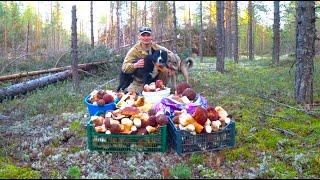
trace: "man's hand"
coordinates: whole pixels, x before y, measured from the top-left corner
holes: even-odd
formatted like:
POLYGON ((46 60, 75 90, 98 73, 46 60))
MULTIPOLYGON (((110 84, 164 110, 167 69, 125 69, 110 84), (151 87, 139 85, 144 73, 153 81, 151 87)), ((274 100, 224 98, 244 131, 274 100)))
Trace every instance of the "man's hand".
POLYGON ((139 68, 143 68, 144 66, 144 59, 142 59, 138 60, 135 64, 134 62, 134 68, 137 68, 135 69, 139 68))

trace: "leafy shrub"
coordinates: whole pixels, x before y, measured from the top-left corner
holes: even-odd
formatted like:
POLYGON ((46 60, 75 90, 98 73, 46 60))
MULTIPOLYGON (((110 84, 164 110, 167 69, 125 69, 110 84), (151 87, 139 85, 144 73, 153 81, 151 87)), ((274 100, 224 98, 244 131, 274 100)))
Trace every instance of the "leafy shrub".
POLYGON ((81 174, 80 170, 78 166, 72 166, 68 168, 67 173, 67 178, 72 179, 80 179, 81 175, 81 174))
POLYGON ((171 178, 180 179, 190 179, 191 177, 191 172, 192 172, 191 168, 183 164, 179 164, 171 168, 169 169, 171 170, 169 170, 171 178))

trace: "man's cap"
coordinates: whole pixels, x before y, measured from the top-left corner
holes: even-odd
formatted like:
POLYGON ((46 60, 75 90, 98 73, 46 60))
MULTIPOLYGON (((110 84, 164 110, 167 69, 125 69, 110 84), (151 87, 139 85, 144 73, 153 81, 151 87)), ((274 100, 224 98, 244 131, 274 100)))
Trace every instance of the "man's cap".
POLYGON ((152 32, 151 28, 149 27, 143 27, 139 29, 139 33, 140 35, 144 33, 148 33, 151 34, 152 32))

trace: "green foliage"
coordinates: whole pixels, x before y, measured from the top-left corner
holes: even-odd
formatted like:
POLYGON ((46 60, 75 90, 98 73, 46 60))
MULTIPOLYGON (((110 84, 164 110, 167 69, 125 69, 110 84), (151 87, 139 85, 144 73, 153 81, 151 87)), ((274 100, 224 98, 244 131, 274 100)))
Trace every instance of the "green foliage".
POLYGON ((296 177, 297 177, 297 173, 293 168, 289 167, 288 166, 285 162, 280 161, 276 161, 268 164, 266 168, 267 170, 263 173, 259 175, 263 177, 261 178, 271 178, 288 179, 292 179, 296 177))
POLYGON ((72 166, 70 167, 69 167, 66 173, 67 173, 67 178, 70 179, 80 179, 81 177, 81 172, 79 167, 77 166, 72 166))
MULTIPOLYGON (((295 107, 302 109, 304 108, 295 103, 293 92, 294 86, 294 73, 289 71, 293 61, 291 56, 282 56, 280 66, 272 66, 270 58, 263 58, 256 56, 256 60, 252 62, 242 60, 239 66, 230 61, 226 61, 225 65, 227 72, 223 74, 212 72, 207 74, 191 71, 191 77, 197 80, 192 82, 193 87, 198 91, 203 92, 210 104, 223 106, 235 119, 237 135, 236 138, 236 147, 229 151, 223 152, 229 162, 247 160, 243 167, 244 169, 263 161, 262 157, 258 155, 262 152, 268 152, 276 157, 271 156, 271 163, 266 164, 269 171, 260 172, 259 177, 272 178, 318 177, 319 171, 314 168, 319 163, 319 151, 316 146, 320 132, 319 121, 314 117, 291 108, 287 108, 268 100, 270 99, 295 107), (280 130, 282 129, 293 133, 293 135, 286 134, 280 130), (299 153, 304 154, 303 158, 296 160, 299 153), (267 99, 263 99, 262 96, 267 96, 267 99), (274 115, 274 117, 268 115, 274 115)), ((197 64, 197 68, 207 72, 210 67, 209 63, 215 64, 215 59, 204 58, 205 64, 197 64)), ((315 92, 314 97, 314 101, 319 101, 319 93, 315 92)), ((318 77, 320 73, 319 69, 315 68, 314 76, 318 77)), ((319 66, 318 58, 315 61, 315 67, 319 66)), ((314 78, 315 85, 318 79, 314 78)))
POLYGON ((73 153, 73 154, 78 152, 81 151, 82 148, 77 146, 75 146, 71 148, 70 152, 73 153))
POLYGON ((173 167, 171 167, 169 171, 170 173, 171 178, 178 179, 190 179, 192 176, 192 172, 191 168, 183 164, 178 164, 173 167))
POLYGON ((200 173, 201 177, 208 179, 217 178, 221 177, 222 176, 219 172, 212 169, 206 168, 204 168, 200 170, 200 173))
POLYGON ((188 165, 189 164, 191 166, 196 166, 204 163, 204 155, 201 153, 195 153, 194 154, 193 153, 189 159, 188 165))
POLYGON ((75 120, 71 122, 70 126, 70 130, 74 132, 80 131, 82 127, 81 128, 81 124, 79 120, 75 120))
POLYGON ((5 164, 1 163, 0 170, 0 179, 39 179, 40 177, 40 172, 32 170, 31 168, 24 168, 18 167, 12 164, 5 164))

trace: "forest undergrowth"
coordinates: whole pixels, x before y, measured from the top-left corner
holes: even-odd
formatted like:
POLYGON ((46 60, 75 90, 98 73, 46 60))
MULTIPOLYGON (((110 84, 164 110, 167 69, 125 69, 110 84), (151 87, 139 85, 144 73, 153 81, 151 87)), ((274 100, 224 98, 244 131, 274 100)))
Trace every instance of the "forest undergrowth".
MULTIPOLYGON (((310 108, 296 104, 294 98, 294 58, 289 56, 281 59, 279 65, 272 65, 270 57, 257 57, 253 62, 242 58, 239 64, 235 64, 230 60, 226 60, 225 66, 226 72, 222 74, 215 71, 215 58, 206 57, 201 64, 197 58, 194 68, 190 72, 191 85, 198 92, 203 94, 211 105, 221 106, 231 114, 236 123, 236 144, 234 148, 211 152, 199 152, 180 156, 172 149, 165 153, 103 153, 91 152, 87 150, 85 125, 88 119, 88 113, 83 100, 91 91, 98 88, 109 89, 115 89, 118 82, 118 74, 115 69, 119 70, 119 64, 113 64, 108 67, 104 67, 96 74, 82 77, 80 84, 80 92, 73 92, 71 80, 56 83, 4 102, 0 104, 0 113, 11 118, 0 122, 0 178, 187 178, 320 178, 320 120, 320 62, 318 57, 315 61, 314 76, 314 106, 310 108)), ((183 81, 181 75, 178 80, 183 81)))

